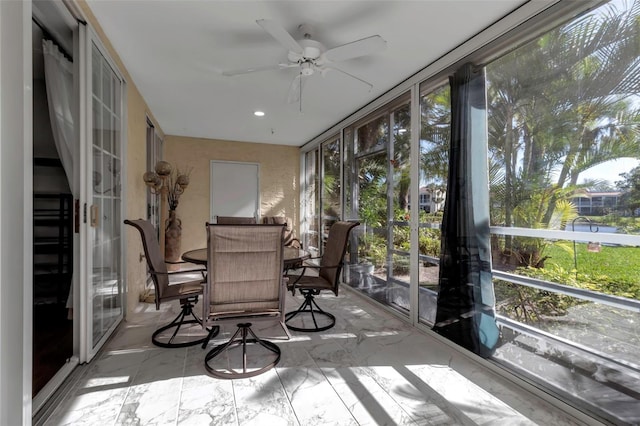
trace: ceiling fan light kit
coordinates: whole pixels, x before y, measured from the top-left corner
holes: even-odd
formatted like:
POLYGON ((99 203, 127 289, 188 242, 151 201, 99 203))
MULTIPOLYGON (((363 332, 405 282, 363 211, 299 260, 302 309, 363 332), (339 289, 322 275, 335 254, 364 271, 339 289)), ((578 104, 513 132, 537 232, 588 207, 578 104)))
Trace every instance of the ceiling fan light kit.
POLYGON ((304 35, 303 39, 297 40, 278 23, 271 20, 261 19, 256 21, 269 35, 288 50, 287 57, 290 63, 282 63, 274 65, 260 66, 237 70, 224 71, 222 75, 231 76, 249 73, 298 67, 299 71, 290 86, 287 98, 287 102, 291 103, 299 101, 301 106, 302 91, 306 78, 312 76, 318 70, 323 77, 330 70, 334 70, 360 82, 372 89, 373 85, 365 80, 329 64, 372 54, 386 49, 386 42, 380 35, 375 35, 338 46, 327 50, 323 44, 312 38, 312 28, 307 24, 302 24, 298 28, 304 35))

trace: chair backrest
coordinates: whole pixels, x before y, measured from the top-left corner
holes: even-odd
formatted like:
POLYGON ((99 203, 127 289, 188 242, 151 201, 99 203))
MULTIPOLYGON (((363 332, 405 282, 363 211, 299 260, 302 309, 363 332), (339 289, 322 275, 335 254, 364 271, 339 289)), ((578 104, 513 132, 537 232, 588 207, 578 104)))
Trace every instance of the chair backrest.
POLYGON ((291 218, 284 216, 265 216, 261 219, 263 224, 282 224, 286 225, 285 229, 283 242, 286 247, 291 247, 302 248, 301 244, 296 235, 291 218))
POLYGON ((203 319, 236 317, 281 314, 284 310, 283 267, 283 247, 282 242, 284 225, 241 225, 207 224, 207 256, 208 260, 207 285, 204 290, 204 298, 203 302, 204 314, 203 319))
POLYGON ((335 268, 320 268, 320 276, 333 284, 333 291, 337 296, 339 280, 342 267, 342 261, 346 251, 349 235, 352 229, 360 224, 357 222, 352 222, 338 221, 331 226, 322 257, 320 261, 320 266, 332 266, 339 265, 335 268))
POLYGON ((256 217, 240 217, 220 216, 216 216, 216 223, 219 224, 256 224, 256 217))
POLYGON ((137 229, 140 233, 143 247, 148 266, 155 289, 156 308, 159 308, 160 301, 164 297, 165 291, 169 284, 169 279, 167 273, 167 267, 160 249, 159 243, 156 234, 156 230, 150 221, 141 219, 131 220, 126 219, 124 223, 137 229))

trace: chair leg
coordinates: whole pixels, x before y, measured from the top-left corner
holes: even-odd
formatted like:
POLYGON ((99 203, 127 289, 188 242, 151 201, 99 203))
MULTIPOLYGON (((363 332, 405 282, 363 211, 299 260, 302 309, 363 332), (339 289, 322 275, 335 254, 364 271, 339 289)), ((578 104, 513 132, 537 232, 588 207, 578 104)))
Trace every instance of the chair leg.
POLYGON ((314 290, 306 290, 302 289, 301 292, 304 295, 305 299, 298 309, 296 311, 292 311, 285 314, 285 322, 288 328, 295 331, 310 332, 317 332, 326 330, 332 328, 335 324, 335 316, 330 313, 323 310, 318 306, 314 299, 314 290), (314 328, 308 328, 293 326, 289 321, 298 315, 303 314, 310 314, 314 324, 314 328), (329 324, 324 326, 319 326, 316 317, 318 315, 329 319, 329 324))
POLYGON ((290 340, 292 337, 289 331, 287 326, 284 321, 279 321, 279 323, 285 333, 287 337, 287 340, 290 340))
POLYGON ((255 335, 251 328, 251 323, 240 323, 234 335, 225 343, 217 346, 207 353, 205 357, 205 368, 212 376, 223 379, 246 378, 255 376, 261 374, 274 367, 279 362, 281 355, 281 351, 277 345, 269 341, 261 339, 255 335), (228 350, 240 346, 242 347, 242 372, 237 372, 229 368, 225 370, 215 368, 209 365, 209 362, 219 355, 228 350), (260 368, 250 371, 247 368, 247 347, 252 344, 258 344, 277 355, 275 360, 260 368))
POLYGON ((207 338, 199 338, 195 340, 190 340, 174 343, 174 340, 178 334, 182 326, 188 324, 202 324, 201 320, 197 317, 193 311, 193 304, 197 302, 197 298, 191 298, 181 304, 181 311, 172 322, 156 330, 152 336, 152 341, 154 345, 165 348, 179 348, 197 345, 203 342, 207 338), (175 329, 169 339, 161 339, 160 337, 162 333, 175 327, 175 329), (192 316, 193 319, 184 319, 192 316))
POLYGON ((214 326, 210 328, 212 329, 208 329, 209 332, 207 336, 204 340, 202 344, 202 349, 205 349, 209 343, 212 338, 219 334, 220 328, 219 326, 214 326))

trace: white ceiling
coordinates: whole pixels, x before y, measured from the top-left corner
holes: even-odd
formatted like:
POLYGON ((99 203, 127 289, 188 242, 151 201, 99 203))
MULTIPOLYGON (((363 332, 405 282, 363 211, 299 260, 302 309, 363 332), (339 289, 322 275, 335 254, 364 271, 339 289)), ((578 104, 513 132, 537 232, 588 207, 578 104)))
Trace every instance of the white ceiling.
POLYGON ((250 1, 123 0, 118 1, 88 0, 89 5, 117 51, 165 134, 300 146, 390 89, 522 4, 526 0, 370 1, 250 1), (266 71, 229 77, 220 73, 225 70, 246 68, 287 62, 287 51, 255 22, 259 19, 270 19, 278 22, 297 39, 303 37, 296 29, 305 22, 315 28, 313 38, 324 44, 327 49, 376 34, 387 40, 387 48, 383 52, 338 63, 340 68, 373 84, 371 92, 366 85, 334 71, 322 76, 316 73, 308 79, 303 91, 301 114, 298 104, 287 104, 288 87, 299 71, 295 68, 266 71), (265 110, 265 118, 253 117, 254 110, 265 110))

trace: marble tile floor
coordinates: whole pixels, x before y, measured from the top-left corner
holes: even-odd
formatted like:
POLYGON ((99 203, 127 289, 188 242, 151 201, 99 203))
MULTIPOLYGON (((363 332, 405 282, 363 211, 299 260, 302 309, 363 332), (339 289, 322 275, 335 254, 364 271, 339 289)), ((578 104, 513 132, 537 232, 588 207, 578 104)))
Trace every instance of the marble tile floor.
MULTIPOLYGON (((199 346, 177 349, 163 349, 151 345, 150 335, 159 325, 169 322, 178 311, 178 303, 166 304, 157 312, 153 304, 140 304, 137 312, 130 316, 75 383, 65 399, 44 422, 45 425, 416 425, 575 425, 580 424, 566 414, 487 370, 430 336, 414 328, 350 291, 342 291, 338 298, 329 293, 316 299, 322 307, 336 315, 337 320, 335 328, 319 333, 291 332, 293 338, 287 341, 277 324, 263 324, 256 327, 260 335, 272 336, 282 351, 282 359, 276 368, 254 378, 231 380, 216 379, 207 375, 203 364, 206 351, 199 346)), ((293 298, 289 293, 286 304, 291 310, 301 302, 301 296, 293 298)), ((223 329, 222 337, 229 336, 230 327, 223 329)), ((210 342, 210 347, 220 340, 210 342)))

